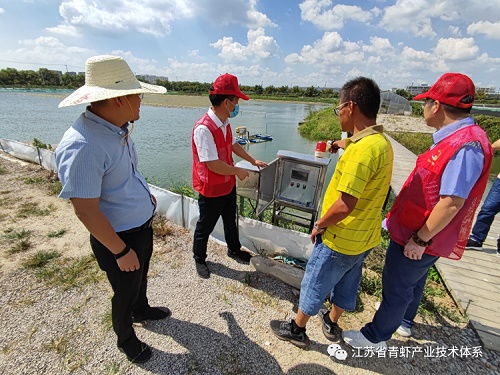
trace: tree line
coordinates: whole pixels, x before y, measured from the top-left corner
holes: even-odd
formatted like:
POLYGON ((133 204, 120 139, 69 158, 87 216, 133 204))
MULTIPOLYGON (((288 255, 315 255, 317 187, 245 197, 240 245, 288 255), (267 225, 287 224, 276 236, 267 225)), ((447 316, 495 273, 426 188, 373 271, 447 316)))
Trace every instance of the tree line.
MULTIPOLYGON (((31 88, 35 87, 46 88, 66 88, 68 89, 77 88, 84 85, 85 78, 83 73, 63 72, 41 68, 37 71, 31 70, 18 70, 14 68, 0 69, 0 86, 5 87, 16 87, 31 88)), ((338 98, 338 93, 330 88, 319 88, 312 86, 304 88, 296 85, 291 87, 287 86, 271 86, 256 85, 250 86, 242 85, 241 90, 246 93, 250 94, 266 96, 325 98, 338 98)), ((174 81, 158 79, 154 83, 158 85, 163 86, 170 92, 176 92, 186 94, 207 94, 211 84, 207 83, 191 81, 174 81)), ((138 74, 137 79, 144 80, 142 76, 138 74)))

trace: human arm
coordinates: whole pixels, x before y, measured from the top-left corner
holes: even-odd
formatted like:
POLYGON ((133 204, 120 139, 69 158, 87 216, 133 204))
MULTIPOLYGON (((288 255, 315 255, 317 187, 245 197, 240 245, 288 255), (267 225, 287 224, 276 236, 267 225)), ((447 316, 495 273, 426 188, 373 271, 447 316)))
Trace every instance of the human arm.
MULTIPOLYGON (((463 206, 465 202, 464 198, 453 196, 441 196, 441 197, 437 204, 435 205, 425 223, 416 233, 418 237, 423 241, 426 242, 430 240, 450 223, 463 206)), ((404 249, 404 255, 411 259, 420 260, 427 246, 418 246, 411 237, 404 249)))
POLYGON ((236 155, 249 162, 253 165, 258 167, 261 168, 266 167, 268 164, 262 161, 258 160, 254 158, 249 154, 237 143, 233 143, 232 147, 233 151, 236 155))
POLYGON ((241 180, 245 179, 248 175, 248 172, 244 169, 229 165, 229 164, 219 159, 205 162, 209 170, 215 173, 222 175, 235 175, 241 180))
POLYGON ((493 143, 492 142, 492 147, 493 151, 499 151, 500 149, 500 139, 498 139, 498 140, 493 143))
POLYGON ((354 209, 358 200, 359 199, 347 193, 341 192, 339 197, 330 207, 327 211, 315 224, 313 230, 310 235, 311 241, 314 243, 317 235, 324 233, 327 227, 335 224, 341 221, 347 217, 354 209))
MULTIPOLYGON (((115 255, 120 253, 126 246, 125 242, 117 235, 106 216, 102 212, 99 208, 99 198, 70 198, 77 218, 82 222, 89 232, 111 252, 115 255)), ((141 268, 135 250, 131 249, 127 254, 117 259, 117 263, 121 271, 134 271, 141 268)))

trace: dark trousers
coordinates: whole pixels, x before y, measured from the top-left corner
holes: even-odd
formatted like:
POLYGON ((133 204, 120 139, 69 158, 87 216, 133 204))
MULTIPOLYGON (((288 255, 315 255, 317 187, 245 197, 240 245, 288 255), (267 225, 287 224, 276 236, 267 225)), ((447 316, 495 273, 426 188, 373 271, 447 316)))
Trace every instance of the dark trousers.
POLYGON ((383 271, 382 282, 383 285, 381 305, 375 314, 372 321, 364 326, 361 331, 365 337, 373 343, 388 340, 397 329, 403 320, 408 321, 413 321, 418 309, 423 293, 428 271, 433 264, 437 261, 439 257, 423 254, 422 259, 418 260, 413 260, 406 257, 403 253, 404 247, 392 241, 388 248, 383 271))
POLYGON ((493 183, 489 192, 477 216, 476 222, 474 226, 470 238, 482 244, 485 240, 492 224, 496 214, 500 211, 500 178, 496 178, 496 179, 493 183))
POLYGON ((207 245, 208 239, 218 220, 222 216, 225 238, 229 251, 238 251, 241 247, 238 234, 238 228, 236 220, 237 205, 236 204, 236 188, 234 188, 230 194, 224 196, 212 198, 206 197, 200 194, 198 199, 199 211, 199 217, 194 234, 193 245, 193 256, 196 262, 203 263, 207 256, 207 245))
POLYGON ((132 325, 132 314, 139 314, 144 311, 149 306, 146 294, 147 290, 147 275, 153 248, 153 231, 150 226, 137 231, 126 231, 117 233, 120 238, 136 252, 140 263, 140 269, 132 272, 125 272, 120 270, 113 255, 107 248, 91 235, 90 240, 91 246, 100 268, 105 271, 114 293, 112 300, 112 320, 113 328, 118 338, 117 345, 122 346, 128 340, 133 339, 137 339, 132 325))

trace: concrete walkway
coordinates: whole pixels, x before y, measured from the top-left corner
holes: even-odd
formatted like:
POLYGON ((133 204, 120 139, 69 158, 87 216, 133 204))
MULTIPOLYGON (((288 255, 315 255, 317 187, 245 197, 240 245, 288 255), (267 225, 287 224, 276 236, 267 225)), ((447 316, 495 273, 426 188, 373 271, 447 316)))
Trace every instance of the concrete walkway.
MULTIPOLYGON (((497 214, 482 251, 466 250, 461 260, 457 261, 442 258, 437 262, 436 266, 448 289, 458 305, 468 317, 472 325, 477 332, 485 348, 500 351, 500 323, 498 319, 500 308, 500 269, 498 265, 500 258, 496 253, 496 240, 500 233, 500 218, 497 214)), ((395 159, 391 185, 396 194, 400 191, 404 182, 415 165, 416 155, 390 137, 394 151, 395 159)))

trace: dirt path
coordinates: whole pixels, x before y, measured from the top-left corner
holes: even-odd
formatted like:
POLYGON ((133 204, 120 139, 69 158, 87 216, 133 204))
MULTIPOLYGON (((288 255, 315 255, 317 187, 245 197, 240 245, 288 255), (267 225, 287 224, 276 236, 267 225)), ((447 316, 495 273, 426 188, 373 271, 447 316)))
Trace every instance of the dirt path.
MULTIPOLYGON (((115 337, 110 327, 110 287, 89 255, 88 234, 77 220, 69 204, 50 194, 54 186, 47 171, 40 170, 39 166, 13 161, 0 152, 0 290, 0 322, 0 374, 308 374, 353 374, 386 373, 444 374, 457 373, 492 374, 500 365, 498 353, 482 350, 474 332, 464 324, 455 324, 441 317, 429 319, 420 316, 412 338, 406 339, 396 336, 389 342, 398 358, 352 358, 353 351, 348 350, 349 358, 344 361, 328 356, 327 349, 329 343, 324 337, 317 317, 312 318, 307 331, 314 345, 306 352, 276 339, 267 327, 270 319, 286 318, 297 305, 297 293, 288 286, 270 277, 256 272, 249 266, 238 264, 225 256, 225 248, 213 242, 209 246, 209 261, 213 274, 209 280, 200 280, 195 273, 191 256, 191 232, 169 223, 161 223, 164 239, 156 238, 155 249, 149 281, 149 297, 152 305, 169 307, 173 313, 171 318, 136 329, 138 336, 154 348, 152 361, 140 366, 131 365, 115 347, 115 337), (424 358, 424 348, 450 347, 454 346, 480 351, 482 357, 464 357, 424 358), (420 348, 413 358, 404 357, 403 347, 420 348), (28 241, 29 245, 17 245, 23 240, 28 241)), ((345 329, 359 328, 373 316, 375 297, 361 294, 361 312, 346 314, 339 323, 345 329)))

